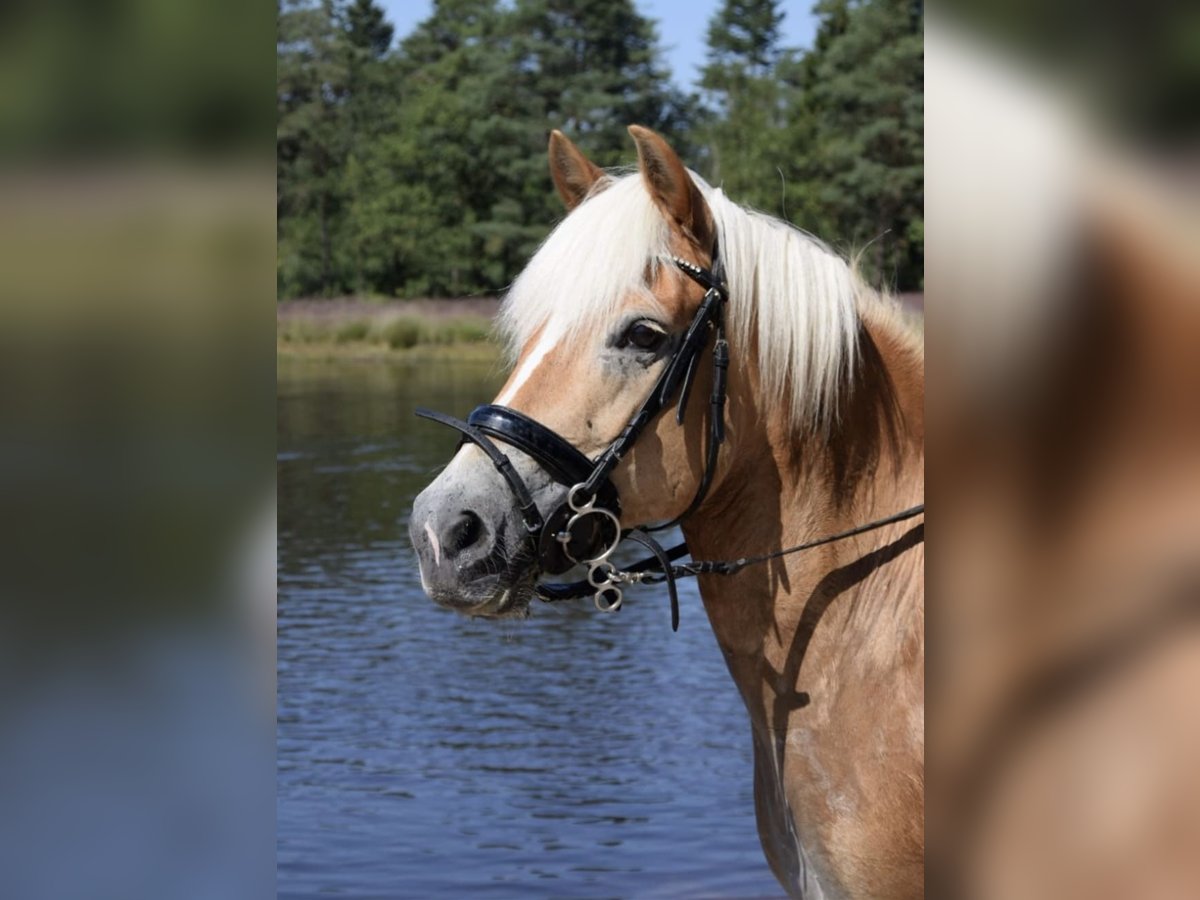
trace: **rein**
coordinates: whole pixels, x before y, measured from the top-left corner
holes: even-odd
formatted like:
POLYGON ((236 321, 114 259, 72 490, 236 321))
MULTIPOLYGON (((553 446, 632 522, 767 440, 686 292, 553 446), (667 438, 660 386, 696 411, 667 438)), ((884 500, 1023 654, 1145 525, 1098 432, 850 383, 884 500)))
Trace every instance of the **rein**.
POLYGON ((415 414, 459 431, 463 442, 475 443, 489 458, 514 495, 525 529, 525 544, 544 572, 561 575, 577 564, 588 566, 587 577, 572 583, 539 583, 534 587, 538 598, 549 603, 592 596, 599 611, 616 612, 623 604, 622 584, 667 584, 673 631, 679 627, 678 579, 703 575, 733 575, 745 568, 864 533, 923 514, 924 503, 861 526, 767 554, 726 561, 694 561, 672 565, 688 552, 686 541, 666 550, 649 533, 673 527, 700 507, 713 481, 720 447, 724 441, 729 349, 724 327, 724 308, 728 298, 720 257, 715 247, 711 272, 674 256, 670 261, 707 291, 694 317, 648 397, 616 439, 594 462, 558 434, 530 417, 509 408, 491 404, 478 407, 463 421, 449 415, 419 408, 415 414), (626 530, 621 529, 619 495, 608 477, 654 417, 671 404, 677 390, 676 423, 682 425, 699 357, 711 331, 715 332, 709 437, 703 475, 691 502, 681 514, 662 524, 626 530), (494 437, 529 455, 552 479, 568 488, 566 499, 544 519, 512 461, 492 442, 494 437), (608 559, 625 539, 645 546, 652 555, 620 570, 608 559))
MULTIPOLYGON (((690 561, 681 565, 670 565, 674 561, 689 552, 685 541, 666 551, 637 528, 629 532, 625 537, 650 547, 655 553, 620 571, 607 561, 600 562, 606 580, 604 587, 626 584, 667 584, 671 598, 672 628, 677 631, 679 620, 677 593, 675 583, 677 579, 705 575, 734 575, 749 566, 763 563, 875 530, 923 514, 926 509, 923 503, 890 516, 797 545, 758 556, 746 557, 725 561, 690 561), (657 572, 652 569, 655 563, 661 566, 657 572)), ((587 579, 565 584, 540 584, 537 588, 539 598, 548 603, 581 598, 596 593, 597 587, 590 572, 587 579)))

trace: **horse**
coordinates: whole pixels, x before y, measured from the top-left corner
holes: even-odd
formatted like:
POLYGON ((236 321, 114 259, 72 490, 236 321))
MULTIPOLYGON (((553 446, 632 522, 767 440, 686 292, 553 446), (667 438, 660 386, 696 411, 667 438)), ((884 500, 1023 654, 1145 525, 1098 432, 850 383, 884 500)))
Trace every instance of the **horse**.
POLYGON ((734 558, 757 565, 694 566, 707 618, 749 715, 754 755, 754 793, 759 836, 769 867, 790 896, 814 898, 924 896, 924 518, 885 516, 922 501, 924 489, 924 343, 894 302, 866 286, 850 265, 815 238, 775 218, 741 207, 687 168, 661 135, 634 125, 637 171, 603 171, 558 130, 549 140, 550 174, 567 212, 511 286, 497 321, 512 350, 513 371, 494 402, 465 422, 443 417, 467 438, 449 464, 415 500, 409 527, 423 587, 433 601, 473 617, 525 617, 540 589, 548 544, 585 563, 601 609, 620 604, 610 546, 640 523, 677 519, 694 559, 734 558), (589 536, 576 535, 578 520, 596 512, 589 536), (569 484, 594 464, 596 478, 569 484), (796 543, 806 552, 770 553, 796 543), (540 527, 549 541, 529 537, 540 527))

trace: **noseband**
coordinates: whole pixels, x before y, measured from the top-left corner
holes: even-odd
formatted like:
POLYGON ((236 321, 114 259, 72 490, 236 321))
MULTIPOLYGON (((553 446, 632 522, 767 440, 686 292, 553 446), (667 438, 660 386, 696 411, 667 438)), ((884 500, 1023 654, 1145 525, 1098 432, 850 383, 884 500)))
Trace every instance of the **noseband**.
POLYGON ((537 584, 534 591, 547 602, 593 596, 598 610, 617 611, 623 602, 622 583, 666 583, 671 600, 672 629, 678 629, 679 611, 675 579, 703 574, 731 574, 748 565, 851 536, 922 513, 923 505, 855 529, 764 556, 725 562, 692 562, 678 567, 671 564, 688 551, 685 543, 665 551, 648 533, 672 528, 699 507, 710 488, 725 435, 724 415, 730 350, 725 336, 724 313, 728 296, 719 255, 715 249, 711 271, 673 256, 671 262, 707 291, 690 324, 649 395, 615 440, 593 461, 553 430, 512 408, 490 404, 477 407, 465 420, 425 409, 417 409, 415 414, 453 428, 487 455, 512 492, 524 524, 526 548, 544 572, 558 576, 576 565, 587 566, 587 579, 569 584, 537 584), (704 471, 692 501, 678 517, 660 524, 625 530, 620 526, 620 497, 609 476, 649 424, 676 397, 676 423, 682 425, 697 363, 711 331, 715 333, 709 433, 704 471), (524 481, 493 439, 509 444, 532 458, 551 479, 568 488, 564 501, 543 519, 524 481), (654 554, 620 572, 608 559, 626 538, 642 544, 654 554))

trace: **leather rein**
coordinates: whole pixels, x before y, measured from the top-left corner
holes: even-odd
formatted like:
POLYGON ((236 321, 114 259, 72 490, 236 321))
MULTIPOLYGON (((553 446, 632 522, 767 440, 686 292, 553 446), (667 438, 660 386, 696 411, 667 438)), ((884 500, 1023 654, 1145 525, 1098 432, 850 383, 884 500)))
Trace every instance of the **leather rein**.
POLYGON ((587 567, 586 578, 570 583, 537 583, 534 593, 546 603, 592 596, 597 610, 615 613, 623 603, 623 584, 666 584, 670 601, 672 630, 679 629, 678 579, 703 575, 731 575, 751 566, 874 530, 923 514, 924 503, 854 528, 763 555, 726 561, 689 561, 675 566, 674 562, 688 553, 686 541, 666 550, 650 534, 675 526, 699 507, 711 486, 725 429, 729 348, 725 335, 724 312, 728 297, 720 256, 715 249, 711 271, 673 256, 671 262, 706 291, 695 316, 645 401, 611 445, 594 462, 550 428, 515 410, 491 404, 478 407, 464 420, 418 407, 416 414, 459 431, 462 441, 477 445, 491 461, 512 492, 525 528, 524 542, 545 573, 558 575, 579 564, 587 567), (682 514, 662 524, 622 530, 620 523, 620 499, 609 477, 650 422, 677 397, 675 419, 682 426, 697 363, 711 333, 715 333, 709 433, 703 476, 692 500, 682 514), (524 481, 493 439, 498 439, 531 457, 552 479, 568 488, 565 501, 543 518, 524 481), (651 555, 621 570, 608 559, 625 539, 646 546, 651 555))

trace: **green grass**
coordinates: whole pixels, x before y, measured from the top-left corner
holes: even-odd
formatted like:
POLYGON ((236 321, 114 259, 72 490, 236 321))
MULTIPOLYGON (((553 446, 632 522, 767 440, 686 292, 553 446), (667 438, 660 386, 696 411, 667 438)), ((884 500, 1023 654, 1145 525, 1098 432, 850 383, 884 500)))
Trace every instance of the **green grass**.
POLYGON ((370 348, 404 350, 424 346, 444 347, 486 343, 491 336, 491 324, 486 318, 466 316, 456 317, 440 317, 405 314, 386 315, 348 318, 286 317, 278 321, 278 340, 281 345, 295 348, 331 345, 360 350, 370 348))
POLYGON ((491 366, 500 366, 504 363, 499 345, 489 341, 472 343, 444 344, 420 344, 404 349, 394 349, 384 343, 358 342, 341 344, 316 342, 304 344, 292 343, 280 343, 277 347, 277 359, 301 363, 338 363, 350 360, 403 360, 407 362, 444 361, 479 363, 491 366))
POLYGON ((327 338, 327 329, 324 323, 309 319, 296 318, 283 321, 278 323, 278 337, 281 342, 292 344, 305 344, 321 342, 327 338))
POLYGON ((334 342, 339 343, 346 343, 362 341, 366 339, 370 331, 370 323, 363 320, 352 320, 339 325, 334 332, 334 342))
POLYGON ((372 331, 374 341, 383 343, 394 349, 406 349, 421 343, 423 329, 421 320, 411 316, 400 316, 389 319, 382 320, 374 324, 372 331))
POLYGON ((492 341, 491 320, 480 316, 422 316, 412 313, 367 311, 338 316, 285 316, 277 320, 277 345, 279 354, 299 358, 346 358, 350 356, 376 356, 401 353, 405 356, 430 355, 439 358, 498 358, 498 349, 492 341))

